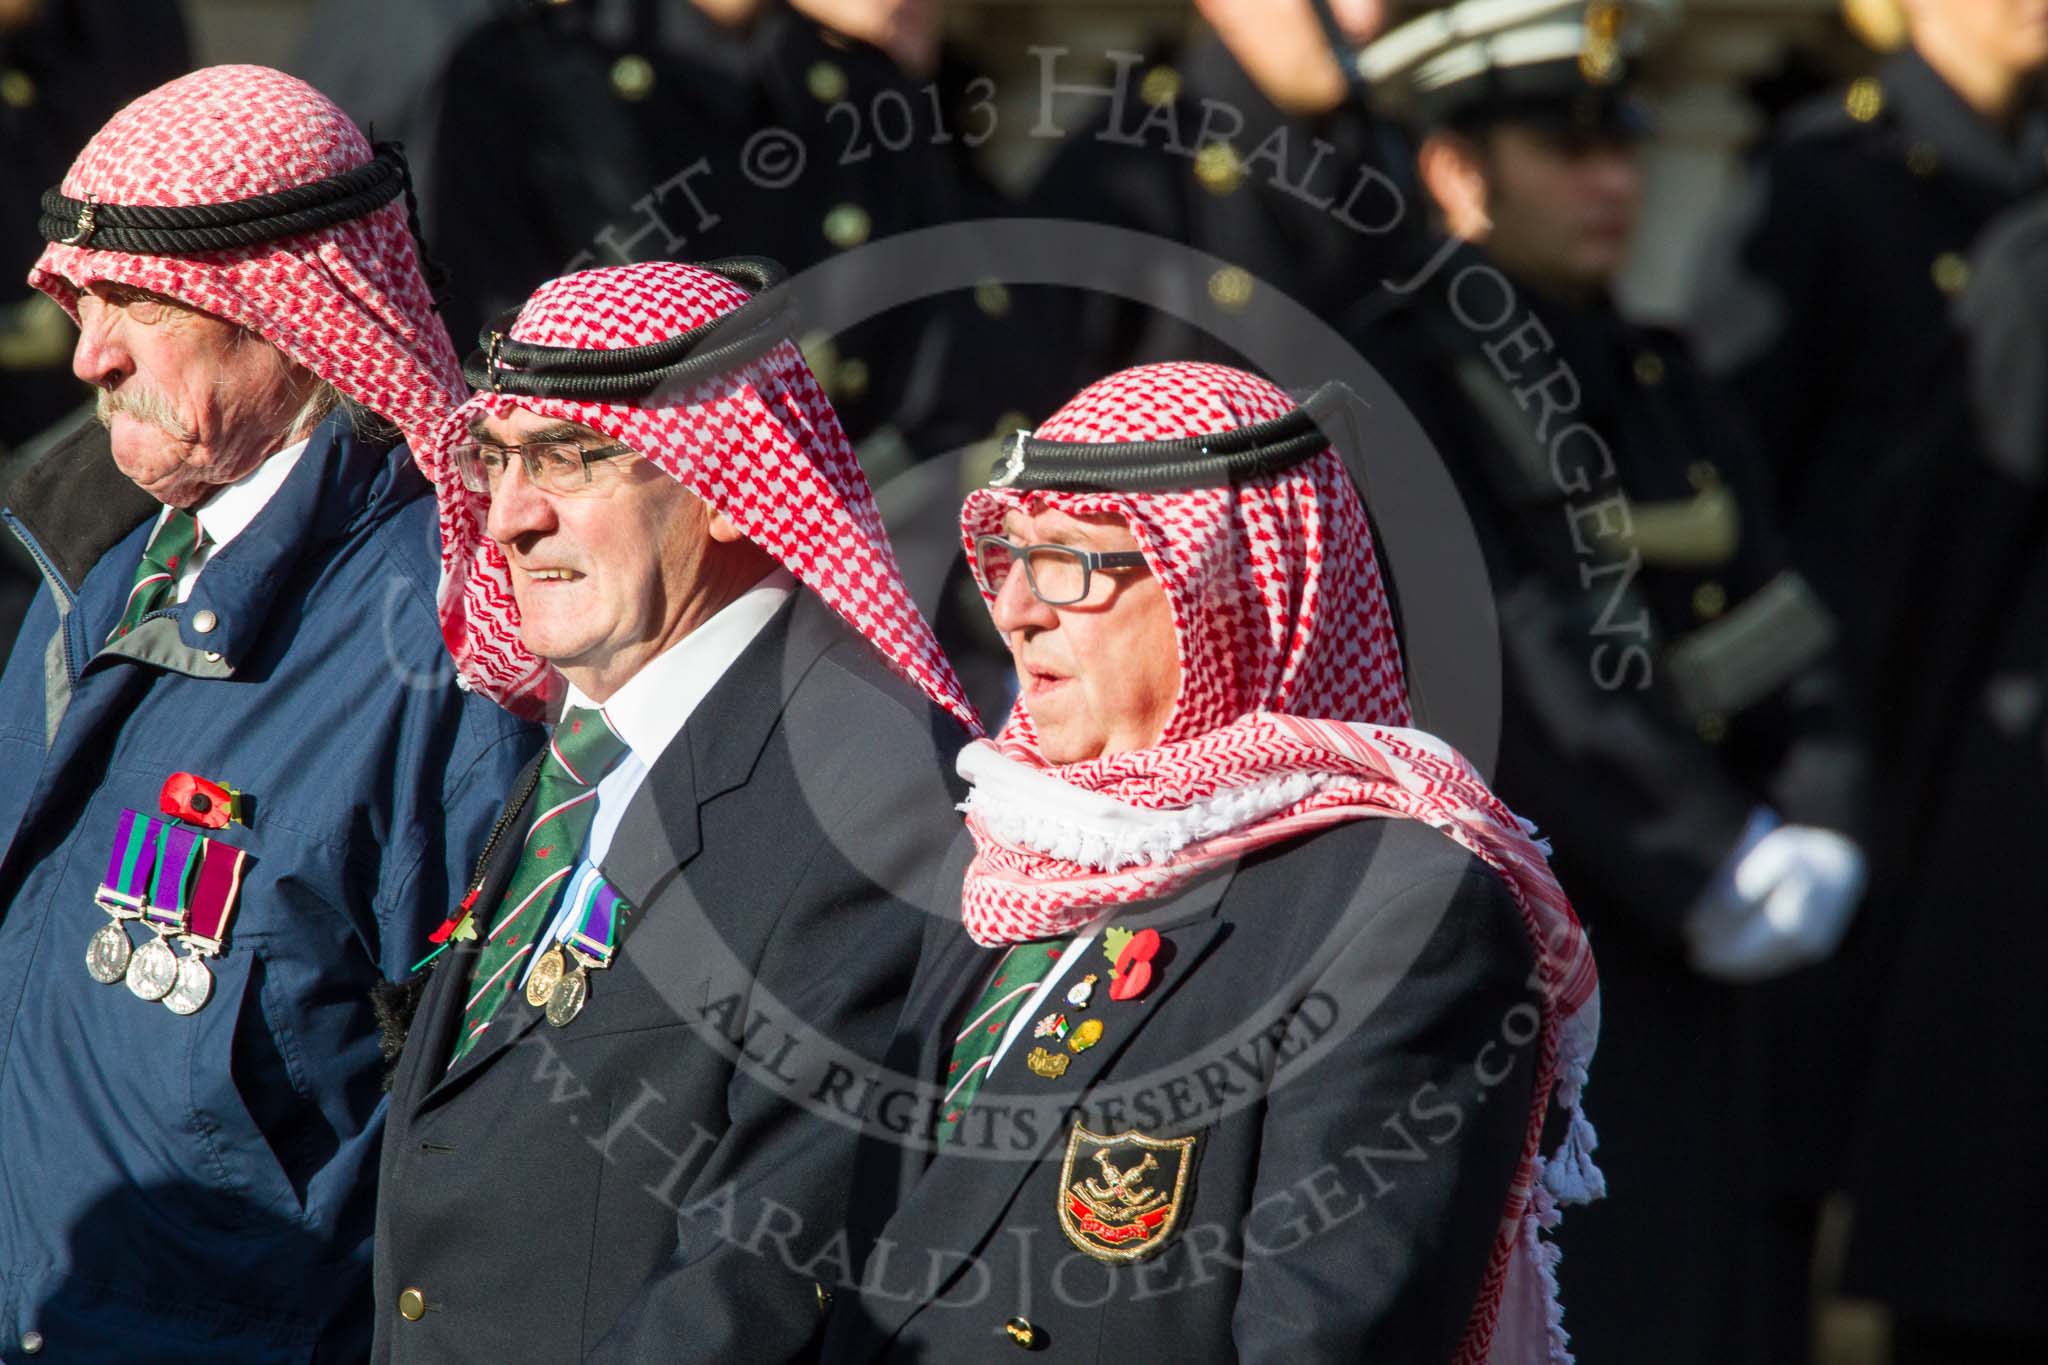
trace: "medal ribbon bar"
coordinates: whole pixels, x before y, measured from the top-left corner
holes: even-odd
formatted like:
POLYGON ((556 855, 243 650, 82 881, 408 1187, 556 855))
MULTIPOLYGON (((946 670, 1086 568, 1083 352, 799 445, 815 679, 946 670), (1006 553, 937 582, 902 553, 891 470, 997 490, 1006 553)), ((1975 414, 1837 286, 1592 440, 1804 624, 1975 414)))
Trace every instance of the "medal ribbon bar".
POLYGON ((184 941, 194 949, 209 956, 219 953, 224 945, 229 924, 238 906, 239 890, 248 859, 248 853, 215 840, 204 840, 205 848, 190 900, 190 913, 184 941))
POLYGON ((161 830, 160 851, 149 903, 144 912, 145 921, 158 932, 181 933, 186 926, 189 897, 202 848, 208 841, 183 827, 169 826, 161 830))
POLYGON ((111 914, 140 915, 147 907, 147 888, 157 862, 157 848, 164 828, 158 821, 132 810, 124 810, 119 820, 105 879, 95 895, 96 901, 111 914))
POLYGON ((607 967, 614 952, 618 921, 622 912, 622 903, 618 892, 601 877, 594 879, 591 889, 571 920, 571 929, 564 942, 592 967, 607 967))

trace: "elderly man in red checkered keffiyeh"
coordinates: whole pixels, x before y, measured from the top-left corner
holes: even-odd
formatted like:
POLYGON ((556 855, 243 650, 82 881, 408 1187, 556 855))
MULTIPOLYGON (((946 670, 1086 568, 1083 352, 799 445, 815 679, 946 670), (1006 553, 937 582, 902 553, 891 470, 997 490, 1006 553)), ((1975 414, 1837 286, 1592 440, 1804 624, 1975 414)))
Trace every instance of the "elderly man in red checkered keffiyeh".
MULTIPOLYGON (((966 934, 990 948, 1045 943, 1071 961, 1072 944, 1235 868, 1238 888, 1314 875, 1316 843, 1375 821, 1441 835, 1430 856, 1476 864, 1497 910, 1480 914, 1469 951, 1479 956, 1498 925, 1526 944, 1533 1087, 1525 1118, 1506 1131, 1497 1204, 1479 1207, 1479 1245, 1426 1250, 1448 1233, 1428 1222, 1405 1229, 1425 1278, 1453 1259, 1471 1270, 1426 1334, 1459 1363, 1568 1360, 1551 1269, 1556 1253, 1537 1233, 1556 1222, 1556 1201, 1600 1194, 1591 1130, 1577 1109, 1597 1029, 1596 975, 1576 919, 1531 832, 1445 743, 1413 728, 1396 638, 1361 499, 1317 422, 1343 394, 1336 385, 1299 404, 1271 383, 1219 365, 1173 364, 1129 370, 1087 388, 1035 431, 1016 435, 990 486, 970 493, 960 518, 966 552, 1017 668, 1021 699, 1003 732, 961 751, 973 852, 961 895, 966 934), (1538 1143, 1554 1101, 1564 1122, 1564 1149, 1545 1159, 1538 1143)), ((1427 1359, 1377 1334, 1387 1323, 1357 1321, 1334 1279, 1359 1274, 1358 1302, 1371 1301, 1389 1267, 1334 1260, 1317 1268, 1314 1239, 1267 1273, 1248 1251, 1231 1328, 1237 1350, 1277 1358, 1427 1359), (1324 1296, 1293 1302, 1273 1287, 1294 1273, 1323 1277, 1324 1296)), ((1251 1008, 1253 999, 1204 996, 1232 972, 1294 951, 1293 922, 1316 923, 1310 905, 1258 904, 1197 961, 1118 962, 1108 1004, 1096 988, 1058 986, 1072 1009, 1039 1025, 1054 1046, 1031 1070, 1070 1078, 1096 1058, 1056 1043, 1084 1019, 1096 1019, 1100 1049, 1119 1040, 1119 1003, 1178 988, 1191 998, 1182 1027, 1251 1008)), ((1498 1023, 1483 1007, 1438 1003, 1430 1016, 1392 1025, 1426 1031, 1421 1075, 1448 1091, 1474 1057, 1444 1053, 1461 1029, 1498 1023)), ((1221 1124, 1196 1135, 1208 1144, 1189 1217, 1232 1223, 1272 1201, 1235 1207, 1221 1124)), ((1303 1132, 1310 1119, 1265 1134, 1256 1191, 1275 1193, 1312 1170, 1285 1168, 1287 1143, 1335 1153, 1368 1134, 1303 1132)), ((943 1123, 970 1131, 972 1089, 957 1082, 943 1123)), ((1229 1358, 1228 1342, 1173 1342, 1175 1358, 1229 1358)), ((1061 1212, 1069 1241, 1100 1260, 1116 1254, 1078 1234, 1061 1212)), ((1162 1002, 1138 1029, 1165 1030, 1179 997, 1162 1002)), ((1013 952, 984 1003, 1021 971, 1013 952)), ((1119 1309, 1120 1331, 1138 1331, 1138 1309, 1119 1309)), ((1007 1068, 996 1060, 987 1084, 1003 1085, 1007 1068)), ((1010 1064, 1011 1086, 1033 1084, 1010 1064)))

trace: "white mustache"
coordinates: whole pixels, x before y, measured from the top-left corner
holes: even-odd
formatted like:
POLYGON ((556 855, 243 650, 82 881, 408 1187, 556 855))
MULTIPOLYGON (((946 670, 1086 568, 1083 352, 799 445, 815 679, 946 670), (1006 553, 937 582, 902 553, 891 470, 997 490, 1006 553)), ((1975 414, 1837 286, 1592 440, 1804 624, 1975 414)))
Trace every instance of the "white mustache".
POLYGON ((160 430, 176 440, 189 443, 197 439, 197 432, 185 423, 167 399, 158 393, 128 385, 117 391, 100 389, 96 397, 96 416, 103 426, 110 426, 112 417, 117 414, 126 414, 160 430))

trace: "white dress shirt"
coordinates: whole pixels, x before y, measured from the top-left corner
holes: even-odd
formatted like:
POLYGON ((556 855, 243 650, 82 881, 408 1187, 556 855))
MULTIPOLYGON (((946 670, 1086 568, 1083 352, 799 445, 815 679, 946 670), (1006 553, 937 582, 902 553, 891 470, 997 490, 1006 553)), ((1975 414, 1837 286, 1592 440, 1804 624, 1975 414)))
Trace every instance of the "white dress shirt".
MULTIPOLYGON (((697 707, 798 587, 790 571, 779 567, 664 652, 651 659, 605 702, 601 709, 629 750, 597 785, 596 807, 585 849, 553 917, 522 970, 521 984, 545 949, 567 936, 570 916, 585 897, 626 810, 652 768, 697 707)), ((572 684, 567 691, 566 706, 599 709, 597 705, 572 684)))
MULTIPOLYGON (((310 440, 302 440, 271 455, 241 480, 220 487, 193 511, 206 539, 180 566, 176 586, 176 600, 180 603, 187 601, 208 559, 245 530, 285 481, 307 449, 310 440)), ((159 518, 159 527, 172 509, 166 508, 159 518)))

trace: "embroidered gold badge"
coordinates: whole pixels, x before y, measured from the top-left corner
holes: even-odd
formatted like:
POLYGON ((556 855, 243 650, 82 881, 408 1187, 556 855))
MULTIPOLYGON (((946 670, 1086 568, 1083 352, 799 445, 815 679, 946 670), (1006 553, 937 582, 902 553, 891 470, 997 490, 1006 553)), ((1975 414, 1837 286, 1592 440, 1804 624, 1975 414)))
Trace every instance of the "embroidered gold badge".
POLYGON ((1167 1241, 1179 1219, 1192 1169, 1196 1136, 1161 1141, 1136 1131, 1110 1136, 1096 1134, 1077 1123, 1070 1134, 1061 1175, 1059 1218, 1062 1230, 1075 1247, 1095 1259, 1111 1263, 1136 1261, 1154 1253, 1167 1241))

